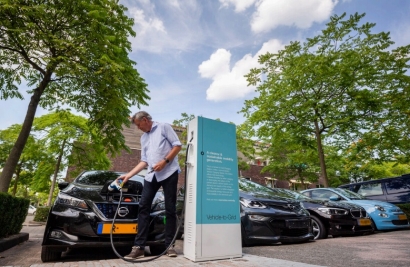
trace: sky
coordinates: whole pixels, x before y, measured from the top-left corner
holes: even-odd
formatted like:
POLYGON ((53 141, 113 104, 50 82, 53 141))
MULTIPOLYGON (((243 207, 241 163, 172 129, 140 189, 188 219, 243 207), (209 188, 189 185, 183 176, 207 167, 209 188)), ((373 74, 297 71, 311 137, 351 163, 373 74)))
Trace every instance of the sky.
MULTIPOLYGON (((132 45, 132 50, 129 57, 137 63, 136 68, 147 84, 150 98, 147 105, 140 108, 152 114, 153 120, 170 123, 182 118, 181 113, 241 124, 246 120, 240 112, 246 100, 256 97, 255 87, 248 86, 244 77, 251 68, 258 67, 258 56, 267 52, 274 53, 282 49, 292 41, 304 42, 308 38, 316 36, 325 28, 331 16, 344 14, 367 13, 362 22, 376 23, 372 33, 390 32, 395 47, 410 44, 410 1, 406 0, 120 0, 120 3, 128 8, 127 14, 134 19, 136 36, 129 39, 132 45)), ((22 83, 19 88, 25 97, 24 101, 18 99, 0 100, 0 131, 14 124, 22 124, 30 101, 30 95, 25 93, 27 86, 22 83)), ((51 111, 38 108, 36 118, 51 111)), ((139 110, 136 105, 130 108, 132 114, 139 110)))

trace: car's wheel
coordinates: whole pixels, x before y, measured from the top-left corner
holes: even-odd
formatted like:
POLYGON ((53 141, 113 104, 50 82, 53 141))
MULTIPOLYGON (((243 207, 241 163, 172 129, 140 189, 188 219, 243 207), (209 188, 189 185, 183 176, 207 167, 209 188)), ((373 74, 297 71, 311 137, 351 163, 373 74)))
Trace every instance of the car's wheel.
POLYGON ((35 210, 32 215, 35 216, 36 212, 35 210))
POLYGON ((184 232, 180 231, 176 234, 176 240, 181 240, 182 238, 183 233, 184 232))
POLYGON ((313 215, 311 215, 312 226, 313 230, 314 240, 327 238, 327 230, 325 226, 319 218, 313 215))
POLYGON ((246 234, 244 230, 242 224, 241 226, 241 233, 242 247, 246 247, 250 245, 250 244, 247 240, 246 234))
POLYGON ((164 253, 167 247, 163 244, 158 244, 156 245, 151 245, 149 248, 151 255, 159 255, 163 253, 163 251, 164 253))
POLYGON ((44 262, 56 261, 60 259, 61 257, 62 252, 60 251, 54 251, 47 247, 46 246, 42 246, 41 255, 41 260, 44 262))
POLYGON ((373 219, 369 219, 371 220, 371 225, 374 231, 372 232, 377 231, 377 228, 375 222, 374 223, 373 219))

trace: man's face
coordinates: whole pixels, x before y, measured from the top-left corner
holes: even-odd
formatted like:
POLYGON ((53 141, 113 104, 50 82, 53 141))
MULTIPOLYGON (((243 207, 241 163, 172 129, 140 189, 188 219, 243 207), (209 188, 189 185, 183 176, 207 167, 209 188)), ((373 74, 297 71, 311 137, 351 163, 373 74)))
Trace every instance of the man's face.
POLYGON ((144 132, 149 132, 151 130, 151 126, 147 118, 146 117, 142 117, 140 120, 136 119, 135 118, 134 123, 138 128, 139 129, 144 132))

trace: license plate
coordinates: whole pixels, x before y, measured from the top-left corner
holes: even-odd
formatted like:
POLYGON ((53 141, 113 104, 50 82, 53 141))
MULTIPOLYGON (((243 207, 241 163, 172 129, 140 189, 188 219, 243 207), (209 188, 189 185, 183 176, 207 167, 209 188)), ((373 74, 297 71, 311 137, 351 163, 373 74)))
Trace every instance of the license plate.
POLYGON ((366 226, 371 225, 371 220, 366 218, 362 219, 360 219, 358 220, 358 224, 361 226, 366 226))
MULTIPOLYGON (((138 230, 138 225, 137 223, 133 223, 129 224, 122 223, 120 224, 114 224, 113 234, 136 234, 138 230)), ((112 223, 100 223, 98 224, 97 233, 100 234, 110 234, 112 227, 112 223)))
POLYGON ((287 227, 291 229, 294 228, 305 228, 309 227, 309 221, 294 221, 288 220, 287 222, 286 220, 287 227))
POLYGON ((407 220, 407 216, 405 214, 402 214, 398 215, 399 220, 407 220))

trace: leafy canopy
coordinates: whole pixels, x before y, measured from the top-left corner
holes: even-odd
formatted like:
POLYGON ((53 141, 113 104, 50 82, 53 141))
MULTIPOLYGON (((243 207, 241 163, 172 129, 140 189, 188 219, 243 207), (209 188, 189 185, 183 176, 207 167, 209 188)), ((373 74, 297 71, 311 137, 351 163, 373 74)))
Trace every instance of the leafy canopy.
POLYGON ((124 140, 120 132, 122 124, 128 123, 129 107, 136 104, 146 104, 147 94, 146 84, 134 67, 135 63, 127 57, 131 47, 127 37, 136 35, 132 29, 133 21, 125 15, 126 8, 114 0, 0 0, 0 99, 7 99, 15 97, 22 99, 18 86, 23 80, 28 81, 28 85, 37 88, 30 91, 43 90, 39 104, 44 108, 54 109, 65 104, 89 116, 90 122, 100 129, 107 148, 113 150, 123 147, 124 140), (48 84, 46 88, 41 88, 41 83, 48 84))

